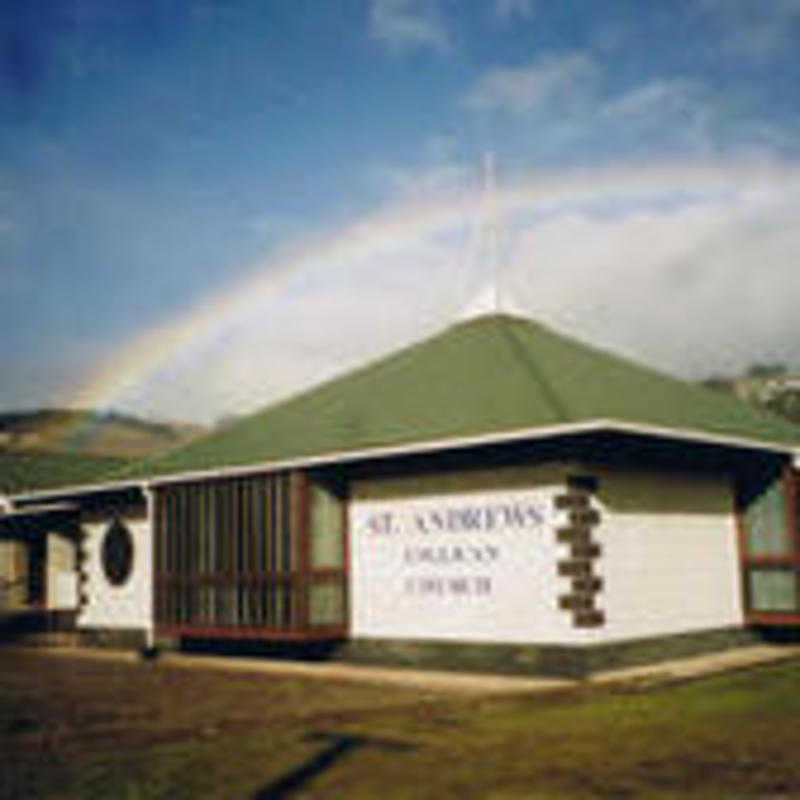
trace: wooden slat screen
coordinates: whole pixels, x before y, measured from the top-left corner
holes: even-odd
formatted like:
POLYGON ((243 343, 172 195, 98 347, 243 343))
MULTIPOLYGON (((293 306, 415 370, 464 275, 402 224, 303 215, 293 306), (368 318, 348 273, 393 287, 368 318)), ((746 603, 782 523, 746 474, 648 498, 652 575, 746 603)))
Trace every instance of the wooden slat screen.
POLYGON ((758 498, 741 517, 742 536, 741 541, 744 584, 744 601, 746 618, 750 623, 800 625, 800 472, 788 466, 770 489, 772 497, 766 494, 758 498), (777 509, 759 507, 767 504, 764 497, 777 509), (759 513, 764 518, 753 522, 759 513))
POLYGON ((192 632, 250 629, 257 631, 302 631, 315 624, 331 625, 337 623, 335 608, 345 589, 343 569, 312 570, 303 554, 302 537, 307 535, 307 495, 304 474, 284 472, 272 474, 160 486, 155 493, 154 523, 155 611, 157 627, 192 632), (309 620, 309 592, 314 592, 313 612, 309 620), (332 586, 326 590, 313 588, 321 584, 332 586), (326 613, 317 610, 322 602, 326 613), (328 591, 331 599, 319 592, 328 591))

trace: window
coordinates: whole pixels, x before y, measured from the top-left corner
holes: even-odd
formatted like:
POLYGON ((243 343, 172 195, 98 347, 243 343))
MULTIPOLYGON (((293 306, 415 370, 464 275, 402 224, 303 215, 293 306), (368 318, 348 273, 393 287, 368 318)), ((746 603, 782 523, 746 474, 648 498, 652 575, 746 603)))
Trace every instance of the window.
POLYGON ((779 478, 751 503, 744 516, 744 523, 747 536, 748 555, 782 555, 791 552, 792 545, 787 524, 787 508, 785 486, 783 479, 779 478))
POLYGON ((753 611, 778 612, 797 612, 800 608, 798 604, 798 590, 796 573, 789 569, 752 569, 749 573, 749 580, 750 606, 753 611))
POLYGON ((181 635, 270 637, 344 625, 346 617, 346 583, 344 571, 344 500, 331 490, 309 480, 301 471, 223 478, 159 487, 154 510, 154 584, 155 618, 158 628, 181 635))
POLYGON ((315 483, 310 485, 310 521, 311 543, 311 568, 341 568, 343 564, 344 520, 342 502, 330 489, 315 483))
POLYGON ((800 560, 798 506, 800 484, 797 471, 786 469, 781 475, 775 477, 753 497, 749 500, 742 516, 744 539, 744 551, 743 555, 746 608, 751 620, 771 624, 782 624, 800 614, 800 560))
POLYGON ((120 586, 126 582, 132 570, 134 549, 133 540, 130 533, 123 523, 116 518, 109 527, 102 542, 101 553, 102 566, 107 579, 112 586, 120 586))

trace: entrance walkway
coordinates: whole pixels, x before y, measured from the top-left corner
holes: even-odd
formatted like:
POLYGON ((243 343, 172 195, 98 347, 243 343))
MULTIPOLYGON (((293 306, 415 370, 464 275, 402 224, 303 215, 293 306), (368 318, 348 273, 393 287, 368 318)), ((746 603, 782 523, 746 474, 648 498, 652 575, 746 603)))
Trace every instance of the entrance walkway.
MULTIPOLYGON (((614 685, 656 686, 768 663, 800 658, 800 646, 759 645, 734 649, 682 659, 600 672, 583 681, 567 679, 419 670, 350 664, 339 662, 303 662, 282 660, 166 653, 159 656, 156 663, 173 668, 259 673, 285 677, 294 677, 412 687, 433 692, 452 692, 476 695, 526 694, 569 690, 584 685, 614 685)), ((46 656, 134 662, 141 659, 136 652, 84 647, 15 648, 46 656)))
POLYGON ((800 658, 800 645, 757 645, 742 647, 679 659, 594 673, 588 681, 594 684, 634 683, 641 684, 662 684, 681 681, 767 663, 800 658))

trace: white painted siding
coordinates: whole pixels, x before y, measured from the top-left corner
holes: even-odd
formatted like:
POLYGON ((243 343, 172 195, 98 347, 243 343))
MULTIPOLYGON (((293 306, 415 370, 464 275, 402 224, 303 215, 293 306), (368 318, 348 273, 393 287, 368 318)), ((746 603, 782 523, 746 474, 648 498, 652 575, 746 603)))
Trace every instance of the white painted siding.
POLYGON ((152 550, 150 524, 146 518, 130 519, 121 518, 133 538, 133 568, 127 581, 120 586, 113 586, 108 582, 101 563, 101 550, 103 539, 111 521, 86 523, 82 526, 86 535, 83 545, 86 558, 83 568, 89 580, 82 589, 87 595, 88 603, 80 610, 77 625, 86 628, 145 629, 152 627, 152 550))

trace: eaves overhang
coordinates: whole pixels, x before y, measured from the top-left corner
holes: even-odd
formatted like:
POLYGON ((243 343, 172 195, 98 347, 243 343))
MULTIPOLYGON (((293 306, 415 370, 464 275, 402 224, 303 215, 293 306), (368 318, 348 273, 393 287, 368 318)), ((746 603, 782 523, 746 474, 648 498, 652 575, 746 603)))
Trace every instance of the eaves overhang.
POLYGON ((585 421, 527 428, 462 437, 448 437, 398 445, 373 447, 221 467, 159 474, 136 480, 125 480, 22 493, 11 497, 12 502, 28 503, 40 499, 139 489, 143 491, 159 486, 195 481, 234 477, 289 469, 320 467, 361 461, 386 459, 409 455, 420 455, 446 450, 473 448, 478 446, 539 441, 551 438, 596 433, 618 433, 740 450, 774 454, 794 459, 796 465, 800 460, 800 450, 795 446, 780 442, 761 440, 684 428, 675 428, 610 419, 596 419, 585 421))
POLYGON ((15 494, 9 497, 12 509, 21 511, 31 508, 34 504, 46 502, 51 503, 73 500, 95 494, 100 495, 107 494, 111 495, 134 491, 144 491, 147 487, 147 481, 140 479, 133 481, 128 479, 123 481, 112 481, 96 484, 85 484, 50 488, 15 494))
POLYGON ((0 519, 5 519, 20 518, 28 516, 45 515, 50 513, 69 512, 77 510, 77 505, 70 503, 59 502, 61 503, 51 503, 29 506, 19 509, 12 509, 0 514, 0 519))
POLYGON ((0 514, 0 539, 15 539, 36 537, 41 534, 48 524, 61 526, 73 520, 77 509, 76 505, 69 503, 48 503, 17 509, 7 510, 0 514))

